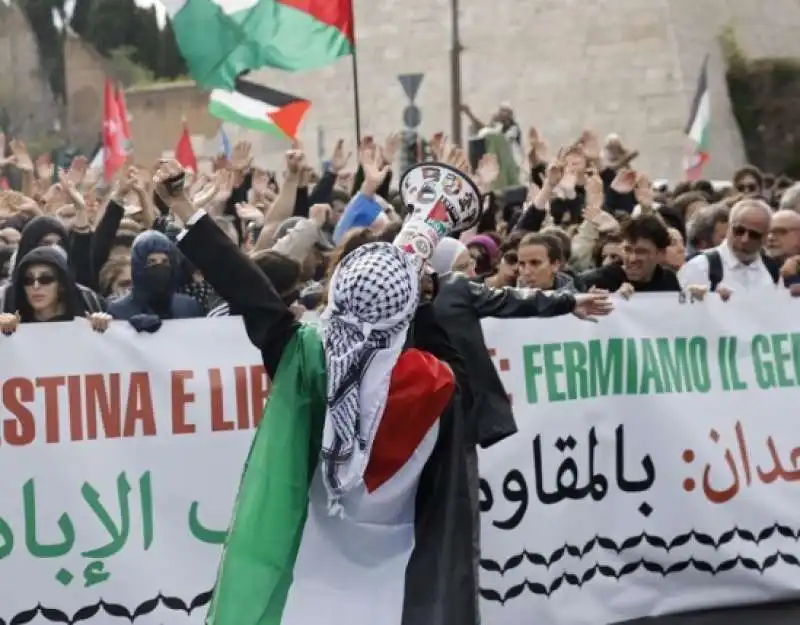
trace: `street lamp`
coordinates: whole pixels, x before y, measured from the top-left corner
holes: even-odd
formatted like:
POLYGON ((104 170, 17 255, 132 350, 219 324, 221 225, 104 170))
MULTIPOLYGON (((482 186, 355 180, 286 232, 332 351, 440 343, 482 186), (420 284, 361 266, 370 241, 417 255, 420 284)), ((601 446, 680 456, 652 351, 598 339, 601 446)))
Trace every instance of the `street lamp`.
POLYGON ((450 52, 451 72, 451 116, 452 130, 451 134, 453 142, 457 145, 462 146, 461 110, 462 99, 461 94, 461 52, 462 50, 459 33, 459 0, 451 0, 451 48, 450 52))

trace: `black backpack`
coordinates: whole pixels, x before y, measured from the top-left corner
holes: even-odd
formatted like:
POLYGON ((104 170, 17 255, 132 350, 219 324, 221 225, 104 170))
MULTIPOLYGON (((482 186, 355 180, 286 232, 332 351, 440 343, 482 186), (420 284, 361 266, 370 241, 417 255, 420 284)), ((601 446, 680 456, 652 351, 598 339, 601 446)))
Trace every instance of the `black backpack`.
MULTIPOLYGON (((722 281, 724 272, 721 256, 718 250, 709 250, 702 254, 707 258, 709 266, 709 274, 710 290, 713 292, 722 281)), ((777 285, 780 279, 780 267, 773 259, 769 257, 762 251, 761 254, 762 261, 770 274, 774 283, 777 285)))

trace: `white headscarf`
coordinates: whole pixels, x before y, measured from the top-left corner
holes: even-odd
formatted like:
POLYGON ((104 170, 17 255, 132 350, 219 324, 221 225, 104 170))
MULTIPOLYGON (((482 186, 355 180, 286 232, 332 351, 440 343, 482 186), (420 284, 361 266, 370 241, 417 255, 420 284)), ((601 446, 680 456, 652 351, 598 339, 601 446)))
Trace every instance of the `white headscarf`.
POLYGON ((450 237, 446 237, 439 242, 431 259, 430 263, 435 272, 439 274, 443 274, 452 271, 454 265, 461 254, 467 251, 466 245, 460 241, 450 237))
POLYGON ((330 282, 328 305, 321 316, 327 376, 327 404, 321 453, 322 476, 329 496, 329 509, 333 513, 341 509, 339 501, 342 496, 362 483, 373 443, 387 400, 391 373, 405 344, 408 330, 419 300, 419 275, 417 265, 412 257, 390 243, 371 243, 358 248, 346 256, 335 270, 330 282))

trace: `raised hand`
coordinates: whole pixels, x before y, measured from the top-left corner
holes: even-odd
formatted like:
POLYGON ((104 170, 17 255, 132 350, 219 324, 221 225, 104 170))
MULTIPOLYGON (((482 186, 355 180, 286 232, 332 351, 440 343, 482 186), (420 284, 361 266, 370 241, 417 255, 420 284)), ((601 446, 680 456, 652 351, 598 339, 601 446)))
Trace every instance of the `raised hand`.
POLYGON ((613 309, 613 305, 607 293, 588 293, 586 294, 580 294, 575 296, 576 304, 573 314, 583 320, 596 321, 598 317, 605 316, 611 313, 613 309))
POLYGON ((10 142, 9 146, 12 152, 14 165, 22 172, 30 173, 34 173, 34 165, 25 145, 21 140, 14 139, 10 142))
POLYGON ((330 169, 332 174, 337 174, 345 168, 352 155, 351 152, 345 152, 343 139, 339 139, 336 143, 333 153, 330 160, 330 169))
POLYGON ((369 197, 374 196, 388 174, 389 170, 388 166, 383 165, 383 159, 376 148, 373 146, 363 148, 359 156, 360 163, 364 174, 364 181, 361 189, 361 193, 369 197))

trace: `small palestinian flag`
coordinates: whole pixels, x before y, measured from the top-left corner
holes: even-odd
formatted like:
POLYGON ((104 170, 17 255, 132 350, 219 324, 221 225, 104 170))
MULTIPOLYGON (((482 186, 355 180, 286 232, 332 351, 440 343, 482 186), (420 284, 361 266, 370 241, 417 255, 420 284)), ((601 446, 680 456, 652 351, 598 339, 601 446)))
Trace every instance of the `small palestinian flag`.
POLYGON ((697 89, 693 102, 690 116, 685 131, 687 138, 687 147, 684 165, 687 180, 695 180, 701 177, 703 168, 709 158, 709 143, 708 138, 711 110, 710 96, 708 86, 708 64, 709 58, 707 55, 702 66, 697 89))
POLYGON ((273 135, 277 139, 292 141, 296 138, 297 131, 310 105, 309 101, 239 78, 234 91, 215 89, 210 93, 209 112, 224 122, 228 122, 245 128, 273 135))

